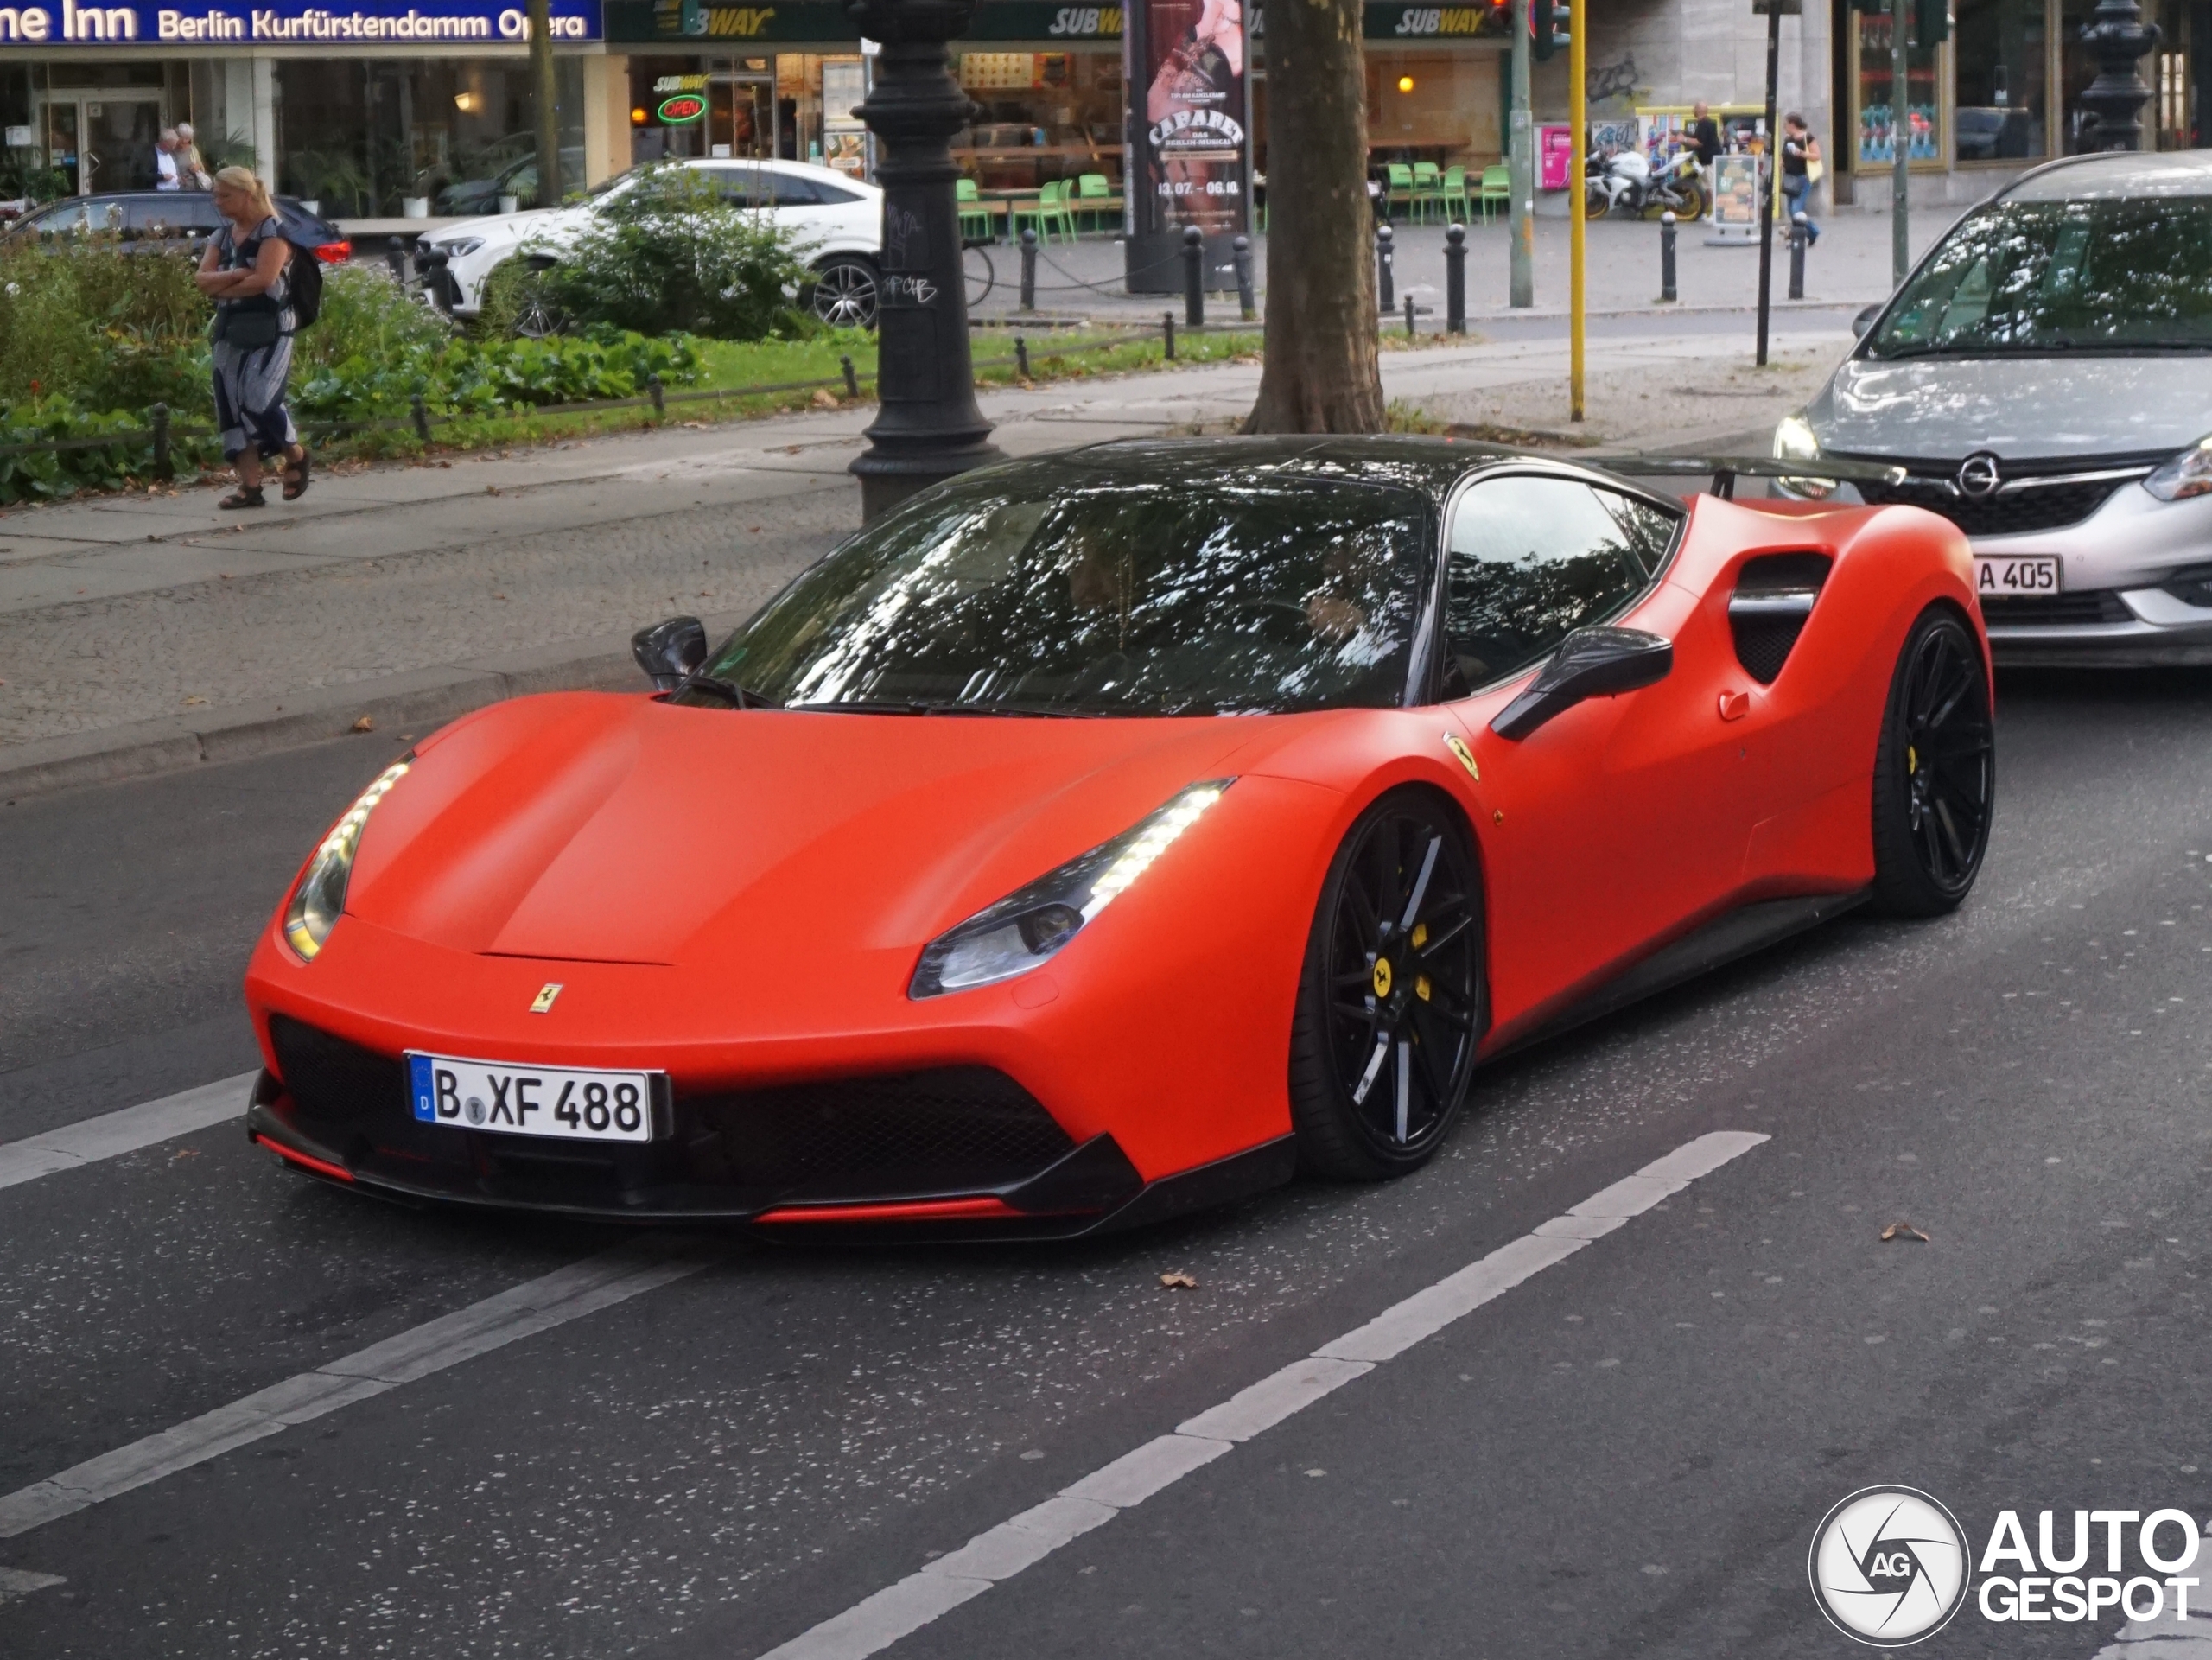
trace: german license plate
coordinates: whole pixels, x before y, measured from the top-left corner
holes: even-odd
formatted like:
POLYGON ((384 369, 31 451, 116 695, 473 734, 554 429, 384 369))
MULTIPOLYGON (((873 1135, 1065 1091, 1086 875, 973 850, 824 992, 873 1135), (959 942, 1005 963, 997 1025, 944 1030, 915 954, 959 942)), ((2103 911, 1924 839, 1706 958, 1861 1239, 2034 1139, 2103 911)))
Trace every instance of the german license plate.
POLYGON ((2061 561, 2056 556, 2034 556, 2027 557, 1975 557, 1977 590, 1981 596, 1996 598, 2057 594, 2062 588, 2061 561))
POLYGON ((653 1073, 640 1072, 603 1072, 493 1063, 408 1051, 412 1115, 421 1122, 489 1132, 596 1141, 646 1142, 653 1138, 653 1073))

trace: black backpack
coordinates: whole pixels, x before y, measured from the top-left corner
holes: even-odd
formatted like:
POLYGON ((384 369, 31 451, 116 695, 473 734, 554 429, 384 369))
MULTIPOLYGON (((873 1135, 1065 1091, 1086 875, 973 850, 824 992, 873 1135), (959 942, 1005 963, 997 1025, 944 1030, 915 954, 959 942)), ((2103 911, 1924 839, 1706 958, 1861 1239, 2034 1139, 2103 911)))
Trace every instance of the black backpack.
POLYGON ((314 250, 288 238, 293 251, 289 277, 290 303, 295 314, 295 330, 312 326, 319 316, 323 294, 323 272, 314 250))

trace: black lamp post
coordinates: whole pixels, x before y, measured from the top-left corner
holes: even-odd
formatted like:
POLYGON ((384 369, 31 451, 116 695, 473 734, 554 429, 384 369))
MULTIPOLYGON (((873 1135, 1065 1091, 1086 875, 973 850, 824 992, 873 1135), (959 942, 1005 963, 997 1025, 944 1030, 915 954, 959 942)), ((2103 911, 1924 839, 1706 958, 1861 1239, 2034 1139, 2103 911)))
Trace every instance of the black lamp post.
POLYGON ((2101 0, 2081 38, 2095 55, 2100 73, 2080 95, 2080 102, 2094 114, 2094 124, 2084 137, 2094 149, 2129 152, 2143 148, 2139 111, 2152 95, 2137 67, 2139 60, 2156 48, 2161 35, 2156 25, 2144 25, 2136 0, 2101 0))
POLYGON ((847 10, 864 37, 880 43, 874 87, 857 112, 879 141, 877 181, 884 188, 882 276, 879 298, 879 415, 867 432, 871 447, 850 465, 861 483, 864 519, 873 519, 908 496, 967 469, 1002 459, 975 398, 950 137, 970 120, 971 103, 951 73, 945 43, 966 33, 977 0, 847 0, 847 10))

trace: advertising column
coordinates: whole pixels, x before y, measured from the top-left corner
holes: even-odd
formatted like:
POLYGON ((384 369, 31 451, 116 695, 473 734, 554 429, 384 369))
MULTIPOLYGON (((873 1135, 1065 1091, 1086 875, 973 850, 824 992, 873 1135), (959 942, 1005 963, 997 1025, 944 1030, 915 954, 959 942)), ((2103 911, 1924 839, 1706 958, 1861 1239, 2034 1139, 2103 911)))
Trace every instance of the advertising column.
POLYGON ((1125 80, 1130 92, 1128 157, 1124 171, 1129 219, 1126 271, 1128 289, 1134 293, 1179 293, 1184 281, 1180 252, 1185 227, 1196 226, 1205 237, 1206 287, 1222 290, 1233 284, 1231 239, 1248 231, 1250 153, 1248 77, 1249 42, 1245 0, 1135 0, 1125 10, 1125 80))

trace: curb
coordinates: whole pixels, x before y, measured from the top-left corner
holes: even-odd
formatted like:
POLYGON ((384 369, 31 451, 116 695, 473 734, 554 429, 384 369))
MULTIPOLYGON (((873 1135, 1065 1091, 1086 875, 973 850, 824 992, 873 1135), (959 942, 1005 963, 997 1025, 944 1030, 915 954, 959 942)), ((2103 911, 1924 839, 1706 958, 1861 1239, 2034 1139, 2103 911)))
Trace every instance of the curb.
MULTIPOLYGON (((183 717, 166 717, 0 748, 0 800, 10 801, 79 787, 184 770, 204 763, 235 760, 347 736, 365 716, 380 728, 412 726, 425 733, 474 709, 511 698, 556 690, 642 689, 626 636, 565 642, 334 687, 320 688, 183 717)), ((748 613, 723 613, 705 618, 710 638, 734 627, 748 613)))

